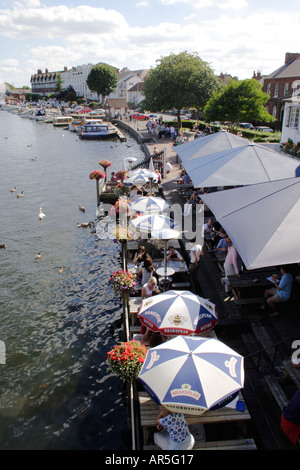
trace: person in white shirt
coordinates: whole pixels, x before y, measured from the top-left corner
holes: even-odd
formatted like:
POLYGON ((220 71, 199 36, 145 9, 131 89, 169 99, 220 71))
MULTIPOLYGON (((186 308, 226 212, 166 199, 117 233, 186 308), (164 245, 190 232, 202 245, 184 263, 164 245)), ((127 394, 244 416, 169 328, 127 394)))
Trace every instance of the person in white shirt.
POLYGON ((189 241, 190 249, 190 258, 189 271, 192 273, 197 269, 199 268, 200 260, 200 258, 203 254, 203 249, 201 245, 195 243, 195 240, 191 240, 189 241))
POLYGON ((167 252, 167 261, 183 261, 183 259, 181 255, 174 247, 175 246, 170 246, 168 251, 167 252))

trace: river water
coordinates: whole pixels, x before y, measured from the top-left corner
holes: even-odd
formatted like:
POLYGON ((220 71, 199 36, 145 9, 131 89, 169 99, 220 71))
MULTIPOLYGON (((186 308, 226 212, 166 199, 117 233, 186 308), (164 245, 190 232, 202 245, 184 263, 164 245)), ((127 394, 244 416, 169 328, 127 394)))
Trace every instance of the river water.
POLYGON ((126 390, 121 381, 107 370, 106 354, 122 337, 121 302, 115 296, 109 282, 111 273, 120 267, 120 247, 111 240, 101 240, 88 228, 78 228, 77 224, 96 219, 96 182, 89 180, 89 173, 95 169, 102 169, 98 162, 102 159, 110 160, 113 166, 107 171, 123 169, 123 161, 128 155, 143 159, 143 152, 139 144, 129 136, 124 144, 119 141, 81 141, 76 134, 44 123, 22 118, 0 110, 0 222, 0 244, 5 243, 6 249, 0 249, 0 343, 5 349, 5 358, 0 365, 0 449, 80 449, 127 450, 126 407, 126 390), (37 216, 41 206, 46 216, 41 222, 37 216), (85 206, 85 214, 79 211, 79 204, 85 206), (35 259, 36 253, 41 253, 41 259, 35 259), (13 186, 17 188, 16 192, 9 191, 13 186), (16 197, 23 190, 23 198, 16 197))

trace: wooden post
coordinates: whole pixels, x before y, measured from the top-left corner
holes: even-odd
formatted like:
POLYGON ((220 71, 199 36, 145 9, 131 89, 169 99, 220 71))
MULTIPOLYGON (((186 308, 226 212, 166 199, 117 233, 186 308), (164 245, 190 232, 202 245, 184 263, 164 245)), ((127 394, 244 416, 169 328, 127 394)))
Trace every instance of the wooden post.
POLYGON ((100 204, 100 184, 99 179, 96 179, 96 183, 97 199, 97 208, 100 204))

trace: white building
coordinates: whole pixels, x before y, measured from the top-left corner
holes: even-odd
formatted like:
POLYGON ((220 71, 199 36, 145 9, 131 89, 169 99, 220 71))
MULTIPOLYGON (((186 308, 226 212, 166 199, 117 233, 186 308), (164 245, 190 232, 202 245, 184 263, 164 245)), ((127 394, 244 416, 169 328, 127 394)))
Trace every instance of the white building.
POLYGON ((133 108, 137 108, 138 106, 144 99, 145 98, 143 93, 144 89, 144 82, 139 82, 129 89, 128 90, 128 102, 132 104, 133 108))
POLYGON ((66 66, 64 69, 64 72, 61 73, 61 78, 63 82, 63 89, 67 89, 71 85, 75 91, 77 96, 82 96, 90 100, 97 101, 98 97, 97 93, 91 91, 88 87, 86 81, 89 74, 94 64, 90 64, 79 65, 75 67, 75 66, 68 70, 66 66))
POLYGON ((148 70, 141 70, 131 71, 127 68, 123 68, 118 74, 118 83, 117 87, 115 91, 109 95, 109 98, 120 98, 124 99, 128 102, 131 102, 131 96, 129 90, 133 87, 138 83, 142 82, 148 74, 148 70))
MULTIPOLYGON (((38 93, 44 95, 55 92, 56 81, 59 73, 62 81, 62 88, 67 89, 70 85, 75 91, 77 96, 81 96, 89 100, 96 101, 102 97, 98 97, 97 93, 91 91, 87 85, 86 80, 91 70, 94 65, 90 63, 87 64, 74 66, 69 69, 65 66, 63 71, 50 73, 46 70, 44 75, 40 69, 39 72, 31 77, 32 93, 38 93)), ((127 102, 131 101, 128 91, 135 85, 143 81, 149 70, 141 70, 131 71, 127 68, 123 68, 121 71, 117 70, 118 76, 118 84, 114 92, 109 95, 109 98, 114 99, 123 99, 127 102)))
POLYGON ((300 140, 300 121, 299 117, 300 113, 300 91, 299 93, 291 97, 284 99, 284 105, 283 118, 281 139, 281 143, 286 143, 290 138, 296 145, 300 140))

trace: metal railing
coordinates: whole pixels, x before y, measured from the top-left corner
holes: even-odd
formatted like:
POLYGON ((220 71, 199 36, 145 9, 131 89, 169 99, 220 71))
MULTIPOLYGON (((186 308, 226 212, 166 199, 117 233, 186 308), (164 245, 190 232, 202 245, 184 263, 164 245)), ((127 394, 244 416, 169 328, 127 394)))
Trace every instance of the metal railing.
POLYGON ((258 356, 258 361, 256 366, 256 370, 258 370, 259 369, 261 356, 263 354, 270 349, 274 348, 274 352, 272 361, 271 362, 271 368, 273 371, 274 367, 276 354, 279 346, 287 341, 291 341, 292 342, 296 339, 293 337, 289 337, 291 338, 286 338, 279 341, 272 345, 258 350, 243 357, 246 359, 253 358, 254 356, 258 356))

